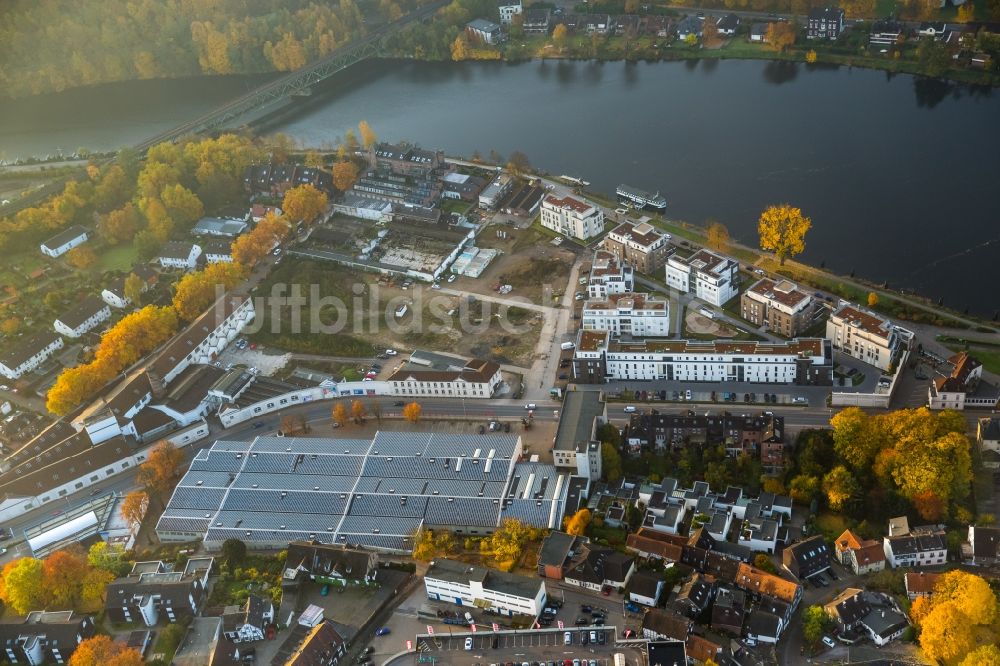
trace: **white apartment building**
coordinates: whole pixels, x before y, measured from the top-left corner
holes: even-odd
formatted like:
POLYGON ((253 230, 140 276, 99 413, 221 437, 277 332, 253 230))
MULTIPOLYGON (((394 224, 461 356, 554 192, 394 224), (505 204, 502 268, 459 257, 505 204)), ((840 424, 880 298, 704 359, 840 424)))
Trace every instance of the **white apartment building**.
POLYGON ((693 293, 695 297, 716 306, 720 307, 739 293, 738 264, 734 259, 717 254, 706 249, 702 249, 686 259, 675 254, 667 258, 665 273, 667 285, 683 293, 693 293))
POLYGON ((186 329, 174 337, 167 346, 148 367, 149 374, 156 380, 168 384, 189 366, 193 364, 211 364, 230 342, 235 339, 255 316, 254 300, 246 295, 227 294, 221 298, 209 309, 192 322, 186 329))
POLYGON ((762 342, 700 341, 651 339, 632 342, 612 340, 609 332, 580 330, 574 361, 574 373, 578 381, 639 380, 761 383, 807 385, 830 385, 832 369, 832 354, 828 342, 818 338, 801 338, 779 343, 762 342))
POLYGON ((447 396, 477 398, 490 398, 502 382, 501 369, 497 363, 480 359, 472 359, 460 370, 400 369, 384 381, 391 386, 393 395, 404 397, 436 397, 447 396))
POLYGON ((65 346, 62 337, 51 332, 43 332, 29 337, 22 342, 0 354, 0 374, 9 379, 15 380, 33 370, 46 360, 57 350, 65 346))
POLYGON ((570 196, 559 198, 548 194, 542 201, 541 210, 541 222, 542 226, 568 237, 584 240, 591 238, 600 234, 604 228, 604 214, 600 209, 589 203, 570 196))
POLYGON ((41 252, 49 257, 56 258, 87 241, 89 237, 87 230, 79 226, 72 226, 53 237, 47 240, 40 245, 41 252))
POLYGON ((826 327, 826 338, 832 342, 833 348, 884 371, 888 370, 901 340, 896 327, 887 319, 849 303, 843 301, 838 309, 830 315, 826 327))
POLYGON ((92 295, 87 297, 77 305, 62 315, 54 321, 54 327, 57 332, 71 338, 77 338, 110 318, 111 314, 110 306, 97 297, 92 295))
POLYGON ((585 301, 582 313, 582 328, 588 330, 608 330, 615 336, 647 337, 668 336, 670 331, 669 303, 645 293, 610 294, 606 299, 585 301))
POLYGON ((911 532, 897 536, 887 536, 883 538, 883 548, 886 563, 893 568, 910 566, 931 566, 947 563, 947 545, 944 533, 934 530, 916 528, 911 532))
POLYGON ((522 4, 520 0, 516 2, 512 2, 508 0, 502 0, 498 5, 498 10, 501 24, 510 25, 513 21, 513 16, 522 14, 522 4))
POLYGON ((591 270, 588 282, 588 294, 591 299, 605 299, 611 295, 628 293, 634 290, 634 272, 632 266, 622 261, 612 252, 605 250, 597 250, 594 254, 591 270))
POLYGON ((163 247, 157 260, 163 268, 177 268, 187 270, 192 270, 196 267, 198 258, 201 254, 202 250, 199 245, 182 241, 170 241, 163 247))
POLYGON ((425 590, 429 599, 485 610, 492 610, 504 616, 523 615, 537 616, 544 608, 547 598, 545 585, 543 580, 521 576, 441 558, 432 561, 425 575, 425 590))

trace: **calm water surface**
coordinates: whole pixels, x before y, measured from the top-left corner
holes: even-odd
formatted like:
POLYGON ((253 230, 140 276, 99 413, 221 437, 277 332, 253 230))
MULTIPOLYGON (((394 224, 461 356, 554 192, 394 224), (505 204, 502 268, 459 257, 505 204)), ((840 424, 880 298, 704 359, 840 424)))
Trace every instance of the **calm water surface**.
MULTIPOLYGON (((665 194, 670 217, 701 223, 710 217, 726 223, 736 238, 753 243, 759 211, 770 203, 790 202, 814 219, 804 259, 939 298, 954 307, 990 315, 1000 307, 1000 130, 1000 94, 864 70, 754 61, 715 61, 644 64, 531 62, 523 64, 374 61, 358 65, 329 81, 292 116, 272 127, 311 145, 331 144, 365 118, 385 141, 410 140, 454 154, 524 151, 533 164, 555 174, 566 173, 591 181, 593 188, 610 194, 620 181, 665 194)), ((119 102, 103 109, 90 90, 76 102, 76 114, 56 109, 28 121, 0 108, 0 148, 42 146, 54 132, 62 145, 100 147, 124 135, 131 141, 157 132, 246 88, 249 80, 232 78, 206 85, 205 81, 142 85, 146 95, 128 94, 137 83, 111 87, 119 102)))

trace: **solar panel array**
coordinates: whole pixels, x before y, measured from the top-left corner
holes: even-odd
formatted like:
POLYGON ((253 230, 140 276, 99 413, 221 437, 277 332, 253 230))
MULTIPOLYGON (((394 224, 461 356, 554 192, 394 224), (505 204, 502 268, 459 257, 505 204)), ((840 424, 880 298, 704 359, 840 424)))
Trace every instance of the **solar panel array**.
POLYGON ((534 464, 514 465, 521 450, 519 436, 506 434, 464 435, 429 433, 378 432, 373 440, 260 437, 251 442, 220 441, 198 454, 174 493, 156 529, 169 538, 203 534, 206 541, 216 543, 232 537, 257 545, 283 545, 295 539, 313 539, 327 543, 346 543, 387 550, 410 551, 413 533, 422 526, 491 531, 503 516, 515 515, 541 527, 557 527, 561 512, 553 518, 553 501, 564 507, 566 482, 551 466, 534 464), (530 499, 508 500, 510 492, 529 493, 530 499))

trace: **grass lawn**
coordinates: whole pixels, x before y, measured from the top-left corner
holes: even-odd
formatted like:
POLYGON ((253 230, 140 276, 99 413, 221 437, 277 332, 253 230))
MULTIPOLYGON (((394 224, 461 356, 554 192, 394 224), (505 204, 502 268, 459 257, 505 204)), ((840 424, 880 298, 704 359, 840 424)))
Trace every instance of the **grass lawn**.
POLYGON ((616 528, 605 525, 599 527, 591 523, 588 527, 588 534, 592 540, 597 540, 602 539, 612 546, 624 545, 627 535, 626 531, 620 528, 616 528))
POLYGON ((130 270, 138 258, 138 254, 133 244, 128 243, 115 247, 110 248, 103 253, 95 266, 95 270, 102 272, 119 271, 124 272, 130 270))
POLYGON ((996 374, 1000 374, 1000 346, 994 346, 982 344, 971 343, 967 345, 959 342, 951 338, 945 338, 939 335, 938 339, 951 351, 956 352, 967 350, 970 354, 974 356, 982 363, 985 370, 996 374))
POLYGON ((445 211, 451 213, 466 214, 472 206, 471 203, 459 200, 449 199, 444 199, 441 203, 441 208, 445 211))

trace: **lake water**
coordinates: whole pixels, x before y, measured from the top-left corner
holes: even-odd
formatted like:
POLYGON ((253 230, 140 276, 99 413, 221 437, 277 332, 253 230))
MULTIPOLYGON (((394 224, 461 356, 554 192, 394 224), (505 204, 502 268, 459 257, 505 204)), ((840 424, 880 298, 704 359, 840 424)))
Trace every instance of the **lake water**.
MULTIPOLYGON (((773 61, 707 61, 652 63, 529 62, 524 64, 369 61, 332 78, 274 128, 312 145, 331 145, 364 118, 385 141, 408 140, 456 154, 523 151, 537 168, 584 178, 597 190, 611 194, 618 183, 659 191, 668 198, 668 216, 699 223, 713 217, 726 224, 735 238, 754 244, 758 213, 770 203, 789 202, 814 220, 803 259, 945 300, 946 305, 990 316, 1000 305, 1000 208, 997 197, 1000 183, 1000 93, 859 69, 817 67, 773 61)), ((44 102, 79 94, 80 100, 71 111, 62 105, 27 121, 15 109, 0 110, 0 150, 30 149, 58 135, 61 146, 103 147, 123 135, 130 141, 153 134, 246 88, 254 79, 227 78, 206 86, 206 81, 128 84, 110 87, 117 102, 104 106, 93 90, 29 100, 34 108, 48 107, 44 102), (140 85, 150 92, 166 86, 154 103, 125 93, 140 85)))

